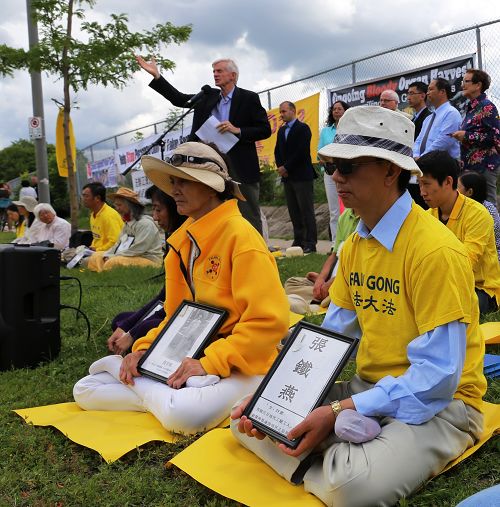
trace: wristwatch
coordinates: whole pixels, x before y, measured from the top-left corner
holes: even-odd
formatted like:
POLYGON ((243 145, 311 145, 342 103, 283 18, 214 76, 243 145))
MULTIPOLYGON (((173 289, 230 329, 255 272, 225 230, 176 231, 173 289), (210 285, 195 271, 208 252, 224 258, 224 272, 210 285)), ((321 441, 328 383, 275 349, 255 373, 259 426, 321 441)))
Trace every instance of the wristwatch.
POLYGON ((335 418, 336 418, 342 410, 343 410, 339 400, 336 400, 330 403, 330 404, 333 414, 334 412, 335 418))

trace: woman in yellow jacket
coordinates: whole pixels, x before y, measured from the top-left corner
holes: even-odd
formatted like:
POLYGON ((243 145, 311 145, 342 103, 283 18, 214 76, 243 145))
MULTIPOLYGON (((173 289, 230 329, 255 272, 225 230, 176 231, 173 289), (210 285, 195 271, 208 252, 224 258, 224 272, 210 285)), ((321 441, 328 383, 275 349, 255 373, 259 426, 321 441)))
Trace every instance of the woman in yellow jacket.
POLYGON ((276 357, 276 346, 288 330, 289 306, 280 281, 276 264, 263 239, 239 211, 235 197, 243 199, 237 184, 230 179, 226 162, 216 150, 202 143, 188 142, 178 147, 167 162, 148 156, 143 157, 142 164, 148 179, 175 199, 178 213, 189 217, 183 225, 169 237, 169 252, 165 260, 166 282, 165 319, 162 324, 135 342, 132 353, 125 357, 111 356, 96 361, 89 369, 90 374, 75 385, 73 397, 82 408, 90 410, 134 410, 151 412, 168 430, 188 434, 211 428, 223 421, 236 401, 256 388, 276 357), (209 345, 200 359, 185 358, 165 384, 139 376, 137 365, 139 360, 184 299, 224 308, 228 313, 216 340, 209 345))

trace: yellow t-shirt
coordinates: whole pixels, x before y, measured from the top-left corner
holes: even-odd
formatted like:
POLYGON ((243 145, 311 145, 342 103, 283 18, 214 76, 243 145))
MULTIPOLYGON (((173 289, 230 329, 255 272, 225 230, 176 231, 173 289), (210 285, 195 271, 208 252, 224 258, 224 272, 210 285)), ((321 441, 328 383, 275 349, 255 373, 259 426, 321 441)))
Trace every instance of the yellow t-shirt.
POLYGON ((481 411, 481 399, 486 389, 486 383, 483 373, 484 340, 479 328, 479 312, 472 271, 462 244, 446 228, 414 203, 398 234, 391 253, 375 239, 363 239, 356 232, 345 242, 342 252, 342 261, 331 290, 332 300, 337 306, 356 311, 362 335, 357 356, 357 372, 364 380, 375 383, 387 375, 396 377, 402 375, 410 365, 407 355, 407 345, 418 336, 439 326, 457 320, 468 324, 466 333, 467 341, 465 364, 455 396, 481 411))
POLYGON ((96 251, 106 251, 117 242, 119 236, 124 224, 123 220, 117 211, 105 203, 95 217, 92 212, 90 216, 90 226, 93 237, 92 248, 96 251))
MULTIPOLYGON (((500 305, 500 268, 495 240, 493 219, 487 209, 481 204, 459 193, 446 225, 464 245, 472 265, 475 281, 475 287, 485 292, 491 297, 495 297, 498 305, 500 305)), ((439 219, 438 208, 428 210, 434 217, 439 219)))
POLYGON ((16 226, 16 238, 19 238, 24 236, 26 228, 25 229, 26 220, 26 219, 24 220, 16 226))

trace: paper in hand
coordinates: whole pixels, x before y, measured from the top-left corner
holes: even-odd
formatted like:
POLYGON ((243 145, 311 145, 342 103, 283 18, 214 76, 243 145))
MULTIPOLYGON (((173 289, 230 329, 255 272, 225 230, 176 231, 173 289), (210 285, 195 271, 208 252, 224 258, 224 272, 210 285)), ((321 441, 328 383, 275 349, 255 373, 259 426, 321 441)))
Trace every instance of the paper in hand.
POLYGON ((226 153, 240 140, 235 135, 229 132, 221 133, 217 130, 217 126, 221 123, 218 119, 211 115, 195 133, 198 137, 198 138, 207 143, 212 142, 216 144, 216 145, 222 153, 226 153))

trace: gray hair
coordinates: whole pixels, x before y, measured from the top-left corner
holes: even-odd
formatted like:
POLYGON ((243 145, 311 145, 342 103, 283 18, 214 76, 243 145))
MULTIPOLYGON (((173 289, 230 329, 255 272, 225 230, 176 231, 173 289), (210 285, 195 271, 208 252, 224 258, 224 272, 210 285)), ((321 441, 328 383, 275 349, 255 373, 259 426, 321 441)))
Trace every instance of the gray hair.
POLYGON ((48 211, 57 216, 57 214, 53 207, 50 204, 46 203, 41 203, 37 205, 36 205, 33 211, 34 215, 38 220, 40 212, 44 211, 48 211))
POLYGON ((382 94, 386 94, 390 100, 395 100, 398 105, 400 100, 399 97, 399 95, 393 90, 387 89, 389 90, 384 90, 381 95, 382 97, 382 94))
POLYGON ((233 72, 236 73, 235 84, 238 80, 239 74, 239 70, 237 65, 235 61, 231 59, 227 58, 222 58, 217 60, 216 60, 212 63, 212 67, 219 63, 224 63, 226 64, 226 68, 229 72, 233 72))

